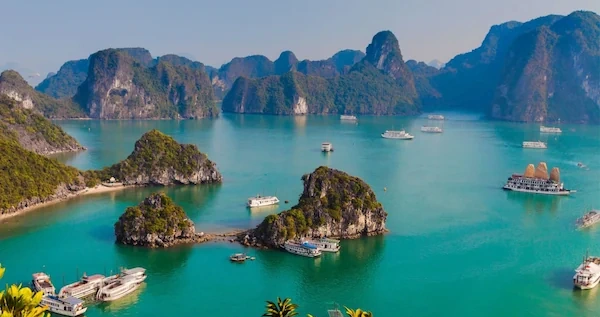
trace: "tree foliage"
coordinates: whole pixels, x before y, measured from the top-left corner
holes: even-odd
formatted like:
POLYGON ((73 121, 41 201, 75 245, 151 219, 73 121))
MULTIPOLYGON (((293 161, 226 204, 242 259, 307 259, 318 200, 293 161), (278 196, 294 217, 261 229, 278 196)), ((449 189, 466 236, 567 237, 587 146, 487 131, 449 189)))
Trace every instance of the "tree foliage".
MULTIPOLYGON (((33 292, 30 288, 19 285, 13 285, 8 286, 7 284, 5 291, 0 291, 0 317, 50 317, 50 315, 45 313, 48 309, 47 307, 39 307, 43 296, 43 292, 33 292)), ((5 270, 0 264, 0 279, 1 279, 5 270)))

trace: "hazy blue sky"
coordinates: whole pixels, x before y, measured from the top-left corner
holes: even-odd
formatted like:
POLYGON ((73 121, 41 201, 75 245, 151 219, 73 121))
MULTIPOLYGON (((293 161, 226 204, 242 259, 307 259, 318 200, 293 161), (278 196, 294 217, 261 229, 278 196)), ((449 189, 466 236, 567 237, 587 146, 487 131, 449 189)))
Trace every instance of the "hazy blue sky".
POLYGON ((292 50, 299 59, 324 59, 341 49, 348 48, 364 50, 374 34, 380 30, 389 29, 397 35, 405 59, 429 60, 438 59, 445 62, 457 54, 472 50, 480 44, 491 25, 511 20, 524 21, 547 14, 565 14, 582 9, 600 13, 600 0, 360 0, 309 0, 299 1, 217 0, 208 1, 178 0, 147 1, 107 0, 86 1, 80 0, 2 0, 0 4, 2 37, 2 46, 0 50, 0 67, 12 62, 45 75, 50 71, 56 71, 65 60, 84 58, 98 50, 110 47, 146 47, 155 56, 170 53, 187 54, 208 65, 219 66, 236 56, 262 54, 274 60, 282 50, 292 50))

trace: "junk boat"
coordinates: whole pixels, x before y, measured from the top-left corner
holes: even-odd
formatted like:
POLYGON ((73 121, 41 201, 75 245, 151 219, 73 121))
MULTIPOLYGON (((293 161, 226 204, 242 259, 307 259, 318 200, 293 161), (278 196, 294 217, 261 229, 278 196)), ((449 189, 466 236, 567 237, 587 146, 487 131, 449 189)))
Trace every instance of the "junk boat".
POLYGON ((433 115, 428 115, 428 119, 431 120, 445 120, 445 117, 443 115, 435 114, 431 114, 433 115))
POLYGON ((562 133, 562 130, 560 128, 556 127, 552 127, 540 126, 540 132, 545 133, 562 133))
POLYGON ((317 246, 313 244, 308 242, 304 242, 300 243, 289 241, 285 241, 284 246, 285 250, 291 253, 308 257, 317 257, 321 255, 321 250, 317 246))
POLYGON ((34 273, 32 276, 32 280, 33 288, 38 292, 43 292, 44 295, 56 295, 55 292, 55 288, 50 279, 49 275, 46 274, 42 272, 38 272, 40 273, 34 273))
POLYGON ((250 207, 260 207, 265 206, 274 205, 279 203, 279 199, 277 197, 273 196, 262 196, 258 195, 255 197, 248 198, 247 206, 250 207))
POLYGON ((96 294, 105 278, 105 276, 99 274, 88 276, 84 272, 84 274, 80 280, 74 283, 65 286, 61 289, 59 293, 59 297, 71 296, 80 299, 86 297, 90 295, 96 294))
POLYGON ((384 138, 390 139, 394 139, 411 140, 415 137, 403 130, 397 131, 390 130, 386 130, 385 132, 380 135, 384 138))
POLYGON ((328 142, 323 142, 321 146, 321 151, 324 152, 333 152, 334 150, 332 144, 328 142))
POLYGON ((523 175, 515 174, 508 178, 507 182, 502 189, 522 192, 553 195, 567 195, 577 191, 564 188, 564 184, 560 182, 560 174, 559 170, 556 166, 551 170, 550 177, 548 177, 546 162, 540 162, 535 169, 532 163, 528 165, 524 174, 523 175))
POLYGON ((431 133, 442 133, 443 131, 443 129, 439 127, 435 126, 422 126, 421 129, 422 132, 431 133))
POLYGON ((592 210, 588 212, 585 215, 578 219, 576 223, 579 228, 584 228, 589 227, 599 222, 600 222, 600 211, 598 210, 592 210))
POLYGON ((84 307, 84 303, 83 300, 71 296, 61 297, 53 295, 44 295, 40 303, 40 306, 46 306, 51 313, 66 316, 78 316, 83 314, 87 311, 87 307, 84 307))
POLYGON ((304 240, 307 242, 316 246, 320 251, 325 252, 338 252, 340 249, 339 240, 330 239, 326 238, 322 238, 320 239, 304 240))
POLYGON ((547 144, 543 142, 539 141, 525 141, 522 143, 522 147, 525 148, 544 149, 548 148, 547 147, 547 144))
POLYGON ((600 281, 600 257, 590 257, 586 255, 583 260, 583 261, 575 271, 576 273, 573 278, 574 285, 579 288, 583 290, 591 289, 597 286, 600 281))
POLYGON ((139 268, 128 269, 124 269, 120 275, 115 279, 111 280, 108 284, 103 284, 100 288, 96 296, 98 300, 107 302, 116 300, 135 291, 146 278, 145 269, 137 267, 139 268))
POLYGON ((357 121, 357 117, 353 115, 341 115, 340 118, 340 120, 347 121, 357 121))

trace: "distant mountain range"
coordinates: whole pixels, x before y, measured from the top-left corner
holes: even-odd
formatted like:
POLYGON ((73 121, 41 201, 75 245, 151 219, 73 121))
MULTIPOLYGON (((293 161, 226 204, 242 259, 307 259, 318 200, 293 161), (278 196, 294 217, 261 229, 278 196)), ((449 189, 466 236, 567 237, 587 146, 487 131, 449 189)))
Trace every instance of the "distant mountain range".
POLYGON ((84 116, 102 119, 195 118, 218 115, 217 103, 222 100, 221 111, 228 112, 292 115, 309 113, 318 114, 410 115, 426 110, 452 109, 482 112, 495 119, 531 122, 555 121, 585 123, 600 123, 600 17, 592 12, 578 11, 566 16, 550 15, 523 23, 512 21, 491 27, 481 46, 467 53, 458 55, 444 65, 436 60, 430 62, 404 61, 396 37, 389 31, 378 32, 364 52, 344 49, 327 59, 318 61, 298 60, 294 53, 285 50, 274 62, 261 55, 236 58, 217 69, 181 56, 169 55, 154 58, 143 48, 109 49, 92 54, 89 58, 65 63, 56 74, 49 76, 37 86, 35 90, 50 96, 33 94, 32 89, 0 82, 0 87, 21 87, 22 91, 8 91, 14 96, 33 96, 34 108, 50 117, 84 116))

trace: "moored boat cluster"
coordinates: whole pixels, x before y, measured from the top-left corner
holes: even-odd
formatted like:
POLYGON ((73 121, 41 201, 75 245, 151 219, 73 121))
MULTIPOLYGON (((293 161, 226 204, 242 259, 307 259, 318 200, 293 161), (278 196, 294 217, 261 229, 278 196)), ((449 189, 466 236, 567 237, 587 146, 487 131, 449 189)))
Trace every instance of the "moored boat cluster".
POLYGON ((33 274, 32 285, 34 290, 44 293, 40 305, 48 307, 49 311, 55 314, 66 316, 79 316, 83 314, 88 310, 83 299, 91 299, 103 302, 108 302, 117 300, 135 291, 144 281, 147 276, 144 268, 136 267, 138 268, 124 269, 118 274, 106 277, 99 274, 88 276, 85 273, 80 280, 65 286, 56 295, 56 290, 50 278, 46 273, 40 272, 33 274))

